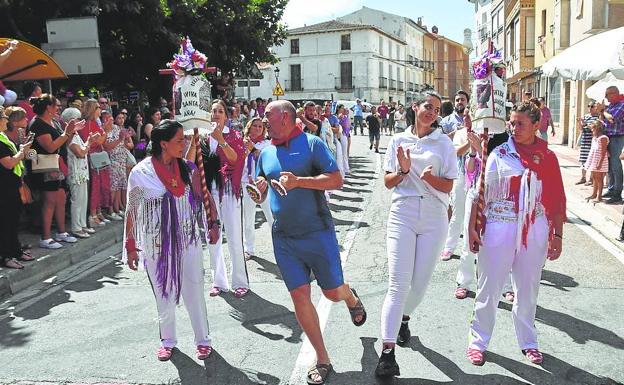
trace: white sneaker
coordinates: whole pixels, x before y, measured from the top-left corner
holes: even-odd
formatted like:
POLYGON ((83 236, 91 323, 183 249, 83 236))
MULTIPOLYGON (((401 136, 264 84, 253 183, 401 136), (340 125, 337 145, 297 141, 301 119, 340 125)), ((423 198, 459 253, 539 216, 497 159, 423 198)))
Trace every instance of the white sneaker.
POLYGON ((113 220, 118 221, 120 221, 124 219, 116 213, 112 213, 109 217, 110 218, 113 220))
POLYGON ((111 220, 106 217, 108 216, 102 216, 104 217, 100 218, 101 223, 102 223, 106 224, 111 222, 111 220))
POLYGON ((66 232, 64 233, 57 233, 55 237, 54 238, 55 241, 59 242, 76 243, 77 241, 77 239, 66 232))
POLYGON ((84 232, 90 234, 94 234, 96 232, 93 228, 89 227, 87 227, 82 229, 83 231, 84 232))
POLYGON ((63 247, 60 243, 56 242, 55 241, 54 239, 50 238, 48 239, 39 241, 39 247, 49 249, 58 249, 63 247))
POLYGON ((121 211, 116 212, 117 215, 123 218, 124 216, 125 218, 125 214, 124 212, 120 210, 121 211))
POLYGON ((82 238, 89 238, 90 236, 89 234, 82 230, 80 231, 74 231, 72 232, 75 237, 82 238))

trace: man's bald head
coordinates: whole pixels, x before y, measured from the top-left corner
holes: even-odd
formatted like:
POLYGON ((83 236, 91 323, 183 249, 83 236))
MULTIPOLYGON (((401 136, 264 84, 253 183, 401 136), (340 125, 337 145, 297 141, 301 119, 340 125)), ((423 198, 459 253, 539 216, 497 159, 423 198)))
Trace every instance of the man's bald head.
POLYGON ((616 103, 619 99, 620 92, 617 86, 609 86, 605 91, 605 97, 609 102, 610 103, 616 103))
POLYGON ((280 113, 286 112, 288 114, 289 118, 293 125, 296 123, 296 109, 290 101, 286 100, 278 100, 270 102, 266 109, 270 109, 269 108, 274 109, 280 113))

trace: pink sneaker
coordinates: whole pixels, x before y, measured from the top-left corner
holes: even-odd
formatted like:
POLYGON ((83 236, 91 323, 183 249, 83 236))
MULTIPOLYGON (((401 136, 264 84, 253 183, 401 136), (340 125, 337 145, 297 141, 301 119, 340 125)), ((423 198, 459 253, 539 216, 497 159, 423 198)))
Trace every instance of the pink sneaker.
POLYGON ((196 356, 198 360, 204 360, 208 358, 212 351, 212 347, 208 346, 198 345, 196 349, 196 356))
POLYGON ((452 255, 452 251, 448 250, 444 250, 440 255, 440 257, 442 261, 446 261, 450 260, 452 255))
POLYGON ((522 351, 523 353, 530 362, 534 364, 538 365, 542 364, 543 360, 543 356, 541 352, 540 353, 538 349, 527 349, 522 351))

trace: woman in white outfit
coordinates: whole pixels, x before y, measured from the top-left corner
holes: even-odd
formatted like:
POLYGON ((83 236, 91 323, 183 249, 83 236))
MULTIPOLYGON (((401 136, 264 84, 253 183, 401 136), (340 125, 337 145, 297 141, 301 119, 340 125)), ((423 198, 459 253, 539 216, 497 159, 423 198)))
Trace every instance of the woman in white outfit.
MULTIPOLYGON (((255 203, 245 189, 248 184, 254 185, 256 166, 260 153, 266 146, 270 145, 270 141, 266 137, 266 128, 259 117, 254 117, 246 125, 244 129, 244 137, 243 141, 246 149, 246 157, 244 167, 242 180, 243 190, 243 224, 244 228, 243 237, 245 259, 249 260, 255 256, 254 246, 255 240, 255 217, 257 204, 255 203)), ((267 221, 269 228, 272 228, 273 222, 273 218, 268 200, 264 200, 260 205, 267 221)))
MULTIPOLYGON (((218 125, 210 136, 202 137, 200 141, 207 186, 215 200, 216 206, 227 237, 227 243, 232 265, 232 286, 234 290, 234 295, 239 298, 247 294, 249 290, 249 284, 243 248, 242 205, 242 179, 245 160, 245 150, 241 133, 226 126, 228 108, 222 100, 215 100, 212 104, 212 120, 218 125)), ((220 239, 215 243, 208 246, 211 259, 211 268, 213 275, 213 286, 209 292, 210 296, 216 296, 223 292, 230 290, 230 285, 227 275, 221 235, 220 239)), ((193 140, 186 159, 195 159, 197 149, 193 140)))
POLYGON ((156 357, 162 361, 169 360, 176 344, 175 311, 181 296, 188 312, 195 335, 196 355, 199 360, 205 360, 212 351, 204 293, 204 268, 200 227, 207 228, 202 204, 199 174, 194 164, 182 159, 185 144, 182 125, 172 120, 163 120, 153 129, 151 137, 152 155, 135 166, 129 176, 127 205, 126 210, 124 259, 132 270, 137 270, 139 265, 146 269, 157 305, 161 344, 156 357))
MULTIPOLYGON (((467 190, 465 203, 465 213, 462 234, 468 234, 470 220, 472 209, 472 204, 477 195, 478 184, 481 171, 482 161, 480 155, 482 142, 478 135, 473 132, 468 132, 467 129, 457 130, 453 139, 454 143, 468 142, 470 144, 468 155, 465 160, 464 175, 464 186, 467 190)), ((458 271, 456 278, 457 286, 454 294, 457 299, 463 299, 467 298, 469 290, 474 284, 476 275, 475 270, 475 263, 477 255, 470 250, 468 236, 464 236, 462 240, 463 244, 458 271)), ((512 303, 514 299, 514 294, 511 282, 511 273, 508 277, 503 287, 503 297, 512 303)), ((502 143, 499 138, 500 135, 505 142, 509 135, 505 133, 490 138, 488 145, 489 148, 493 148, 502 143)), ((466 127, 469 127, 471 123, 468 117, 466 117, 466 127)))
POLYGON ((473 365, 483 365, 487 348, 493 331, 499 295, 505 280, 510 270, 516 297, 512 310, 512 317, 519 346, 526 358, 534 364, 541 364, 544 358, 538 349, 535 316, 542 269, 547 258, 553 261, 561 255, 563 226, 566 216, 566 200, 559 165, 555 154, 547 148, 547 142, 535 136, 539 125, 540 109, 531 102, 524 102, 513 108, 510 120, 512 135, 507 142, 495 148, 488 157, 485 174, 485 229, 482 239, 475 229, 476 207, 474 202, 468 241, 476 252, 476 244, 480 247, 477 263, 478 274, 477 291, 467 353, 467 357, 473 365))
POLYGON ((383 342, 383 349, 375 373, 380 377, 399 375, 399 369, 393 352, 399 335, 399 342, 407 342, 410 332, 408 326, 409 316, 423 299, 445 240, 448 227, 447 209, 453 181, 457 176, 457 166, 455 150, 450 139, 439 130, 436 123, 442 99, 436 94, 427 93, 424 98, 414 103, 412 107, 415 113, 416 123, 404 132, 394 135, 389 143, 385 158, 385 187, 393 189, 391 208, 387 223, 387 245, 389 276, 389 286, 382 309, 381 329, 383 342))

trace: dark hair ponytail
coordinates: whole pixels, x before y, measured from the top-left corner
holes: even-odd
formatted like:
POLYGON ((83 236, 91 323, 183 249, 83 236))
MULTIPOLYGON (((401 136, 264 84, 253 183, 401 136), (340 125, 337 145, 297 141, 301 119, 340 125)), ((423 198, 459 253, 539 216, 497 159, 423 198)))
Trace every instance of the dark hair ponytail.
MULTIPOLYGON (((151 154, 155 157, 161 158, 163 150, 161 144, 162 141, 168 142, 177 134, 178 130, 183 129, 183 126, 177 121, 169 119, 166 119, 161 121, 158 125, 153 128, 151 136, 151 154)), ((185 160, 181 158, 177 158, 177 160, 183 181, 187 185, 191 185, 190 170, 185 160)))
POLYGON ((49 94, 45 93, 38 97, 31 97, 28 102, 32 105, 33 111, 36 115, 41 115, 45 112, 47 107, 51 105, 55 105, 57 100, 54 96, 49 94))

